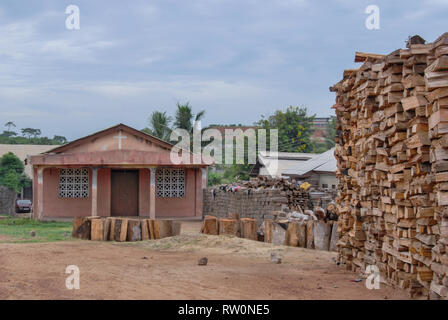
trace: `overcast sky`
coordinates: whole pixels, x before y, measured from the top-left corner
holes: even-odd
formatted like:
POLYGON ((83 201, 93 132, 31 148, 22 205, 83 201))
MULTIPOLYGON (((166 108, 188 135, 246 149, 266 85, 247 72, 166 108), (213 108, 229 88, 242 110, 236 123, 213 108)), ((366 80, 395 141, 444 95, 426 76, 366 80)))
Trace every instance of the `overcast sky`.
POLYGON ((0 125, 12 120, 20 128, 26 127, 41 128, 43 136, 63 135, 70 139, 78 138, 121 122, 140 129, 146 126, 148 114, 157 109, 174 114, 176 102, 189 102, 195 110, 206 109, 205 123, 235 123, 250 124, 277 109, 290 105, 305 106, 318 116, 330 116, 335 97, 327 88, 340 79, 344 69, 356 67, 353 61, 355 51, 387 53, 404 46, 408 35, 418 34, 430 42, 448 30, 448 0, 386 1, 337 0, 331 1, 293 0, 132 0, 126 1, 0 0, 0 125), (365 27, 366 7, 375 3, 380 9, 380 30, 369 30, 365 27), (80 12, 80 30, 68 30, 65 25, 67 5, 78 5, 80 12))

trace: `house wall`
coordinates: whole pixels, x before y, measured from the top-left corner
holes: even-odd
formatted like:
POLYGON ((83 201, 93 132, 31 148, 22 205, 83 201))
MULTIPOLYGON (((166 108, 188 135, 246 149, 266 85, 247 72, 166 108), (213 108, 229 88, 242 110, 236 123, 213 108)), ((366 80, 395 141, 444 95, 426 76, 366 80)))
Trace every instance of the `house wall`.
MULTIPOLYGON (((57 168, 45 168, 43 172, 43 214, 45 218, 52 217, 56 217, 65 218, 77 216, 87 216, 91 215, 91 188, 90 188, 89 196, 85 198, 59 198, 58 190, 59 186, 59 176, 57 168)), ((91 184, 91 170, 89 170, 89 180, 91 184)), ((37 181, 37 178, 33 180, 37 181)))
POLYGON ((319 174, 319 187, 322 187, 323 184, 325 184, 331 189, 333 185, 337 188, 338 182, 338 180, 335 174, 319 174))
MULTIPOLYGON (((59 184, 59 170, 56 168, 46 168, 43 172, 43 219, 56 218, 70 218, 76 216, 91 216, 92 200, 91 196, 92 188, 92 171, 89 169, 89 176, 90 188, 89 197, 85 198, 59 198, 58 192, 59 184)), ((186 169, 186 194, 184 198, 160 198, 156 197, 156 202, 155 206, 156 218, 171 217, 189 217, 202 216, 202 200, 203 194, 202 189, 204 182, 203 182, 201 169, 186 169)), ((98 185, 97 189, 98 205, 98 216, 110 216, 111 212, 111 169, 107 168, 100 168, 98 171, 98 185)), ((150 217, 150 169, 143 168, 139 170, 139 216, 150 217)), ((38 197, 37 174, 37 169, 34 169, 34 174, 33 185, 36 202, 34 205, 35 213, 35 218, 37 218, 37 201, 38 197)))
MULTIPOLYGON (((156 203, 155 207, 156 217, 193 217, 197 215, 196 210, 196 197, 199 192, 201 192, 201 183, 198 186, 197 179, 200 179, 200 169, 186 169, 186 194, 184 198, 158 198, 156 195, 156 203), (196 176, 199 175, 199 178, 196 176)), ((200 202, 202 202, 202 192, 201 197, 200 202)), ((200 213, 202 215, 202 209, 200 213)))

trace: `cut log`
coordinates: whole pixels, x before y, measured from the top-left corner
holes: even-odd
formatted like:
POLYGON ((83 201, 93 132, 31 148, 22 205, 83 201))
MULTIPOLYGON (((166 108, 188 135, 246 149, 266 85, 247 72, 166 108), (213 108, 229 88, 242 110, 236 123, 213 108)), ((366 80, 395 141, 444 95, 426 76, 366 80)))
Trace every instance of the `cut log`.
POLYGON ((108 225, 107 220, 108 219, 92 219, 91 222, 91 240, 96 241, 107 241, 108 239, 108 231, 107 226, 110 226, 110 222, 108 225))
POLYGON ((90 240, 91 236, 91 219, 88 217, 75 217, 74 220, 73 225, 72 236, 73 238, 77 238, 85 240, 90 240))
POLYGON ((127 238, 127 233, 128 219, 124 218, 117 218, 113 220, 114 222, 114 239, 112 240, 119 242, 125 242, 127 238))
POLYGON ((219 218, 219 234, 222 235, 228 235, 239 236, 240 234, 239 228, 239 224, 238 220, 234 219, 221 218, 220 220, 219 218))
POLYGON ((268 243, 272 243, 272 220, 268 220, 268 219, 263 221, 264 229, 264 242, 268 243))
POLYGON ((307 225, 306 221, 299 221, 298 224, 298 246, 304 248, 306 248, 307 244, 307 225))
POLYGON ((275 245, 285 245, 286 243, 286 231, 288 227, 288 221, 284 221, 286 222, 274 222, 272 225, 272 243, 275 245))
POLYGON ((332 228, 330 223, 326 223, 322 221, 319 221, 315 222, 313 231, 314 233, 314 248, 318 250, 322 250, 327 251, 329 250, 331 233, 332 228))
POLYGON ((142 220, 141 221, 141 230, 142 240, 148 240, 150 239, 149 228, 149 224, 148 226, 149 221, 148 219, 144 219, 142 220))
POLYGON ((150 239, 160 239, 160 237, 158 231, 158 227, 157 223, 155 219, 149 219, 148 222, 148 228, 150 236, 150 239), (157 229, 157 234, 156 232, 157 229))
POLYGON ((204 218, 203 223, 201 229, 201 233, 212 235, 218 235, 219 233, 218 217, 207 215, 204 218))
POLYGON ((337 228, 338 230, 338 225, 337 221, 333 221, 332 226, 330 241, 329 251, 337 251, 337 243, 339 239, 338 233, 337 228))
POLYGON ((306 248, 310 249, 314 249, 314 221, 310 220, 308 221, 307 222, 307 227, 306 231, 307 235, 307 239, 306 248))
POLYGON ((127 241, 133 242, 136 241, 141 241, 142 239, 142 234, 141 221, 138 219, 128 219, 127 237, 127 241))
POLYGON ((295 221, 293 221, 288 224, 288 228, 286 232, 285 244, 289 246, 298 247, 299 245, 299 222, 295 221))
POLYGON ((244 238, 252 240, 257 240, 257 223, 255 219, 249 218, 242 218, 240 221, 240 225, 241 237, 244 238))
POLYGON ((157 230, 155 232, 157 233, 158 232, 159 238, 160 239, 173 236, 173 220, 155 220, 157 221, 158 231, 157 230))

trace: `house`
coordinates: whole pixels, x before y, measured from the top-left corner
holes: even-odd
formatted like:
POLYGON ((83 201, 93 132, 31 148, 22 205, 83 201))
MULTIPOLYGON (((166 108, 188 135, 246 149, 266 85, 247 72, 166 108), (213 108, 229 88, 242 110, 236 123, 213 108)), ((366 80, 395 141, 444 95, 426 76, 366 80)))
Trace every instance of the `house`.
POLYGON ((256 163, 253 167, 249 175, 252 177, 263 176, 282 177, 284 172, 289 169, 296 165, 304 162, 314 158, 317 154, 305 153, 277 152, 264 151, 260 151, 258 154, 256 163))
POLYGON ((60 219, 67 219, 77 216, 139 216, 151 218, 202 218, 202 208, 203 190, 206 186, 207 170, 206 164, 172 163, 170 155, 171 151, 180 152, 181 150, 171 144, 123 124, 117 125, 29 158, 29 162, 33 165, 34 218, 39 220, 60 219))
MULTIPOLYGON (((24 162, 24 172, 31 180, 33 176, 32 170, 32 166, 24 160, 26 160, 28 156, 36 155, 47 151, 54 148, 59 147, 58 145, 42 145, 8 144, 0 144, 0 157, 9 152, 11 152, 15 155, 22 161, 24 162)), ((22 190, 21 197, 22 199, 26 199, 33 200, 32 191, 32 187, 26 187, 22 190)))
POLYGON ((333 148, 323 153, 315 156, 315 157, 305 162, 297 162, 292 166, 283 172, 282 175, 301 180, 305 180, 316 187, 336 189, 338 182, 336 175, 337 163, 334 153, 335 148, 333 148))

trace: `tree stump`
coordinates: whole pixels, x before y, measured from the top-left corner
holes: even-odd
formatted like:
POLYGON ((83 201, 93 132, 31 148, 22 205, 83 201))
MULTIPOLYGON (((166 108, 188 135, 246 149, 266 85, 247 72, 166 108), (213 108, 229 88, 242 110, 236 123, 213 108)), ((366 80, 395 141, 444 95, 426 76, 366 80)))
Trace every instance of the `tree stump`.
POLYGON ((296 221, 291 221, 288 225, 287 232, 286 230, 285 244, 289 246, 298 247, 299 243, 299 223, 296 221))
POLYGON ((322 221, 317 221, 314 225, 314 248, 318 250, 323 250, 327 251, 329 250, 331 231, 331 225, 322 221))
POLYGON ((96 241, 104 241, 108 240, 108 225, 109 227, 111 222, 107 223, 107 219, 92 219, 91 222, 91 240, 96 241))
POLYGON ((142 234, 141 221, 138 219, 129 219, 127 223, 128 224, 127 229, 127 241, 141 241, 142 239, 142 234))
POLYGON ((75 217, 73 223, 72 237, 81 239, 85 240, 89 240, 91 237, 91 219, 88 217, 75 217))
POLYGON ((240 235, 239 229, 239 225, 238 220, 234 219, 230 219, 223 218, 219 219, 219 233, 220 235, 224 234, 238 236, 240 235))
POLYGON ((208 215, 207 214, 204 218, 203 223, 201 229, 201 233, 212 235, 218 235, 219 233, 219 226, 217 217, 208 215))
POLYGON ((149 228, 149 221, 148 219, 144 219, 142 220, 141 221, 141 228, 142 240, 148 240, 150 239, 149 228))
POLYGON ((257 223, 255 219, 249 218, 241 218, 240 223, 241 237, 244 238, 252 240, 257 240, 257 223))
POLYGON ((306 232, 307 236, 306 243, 306 248, 310 249, 314 249, 314 221, 312 220, 308 220, 306 226, 306 232))

